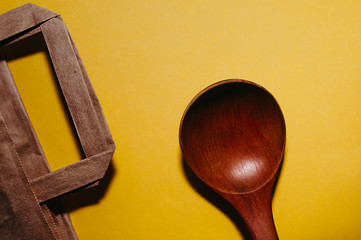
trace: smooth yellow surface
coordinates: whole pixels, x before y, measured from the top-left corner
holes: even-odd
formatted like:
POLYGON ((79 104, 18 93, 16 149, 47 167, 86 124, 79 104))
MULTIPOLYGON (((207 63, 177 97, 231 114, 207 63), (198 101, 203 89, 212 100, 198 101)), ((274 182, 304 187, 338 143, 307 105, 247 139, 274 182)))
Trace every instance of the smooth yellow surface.
MULTIPOLYGON (((196 93, 214 82, 230 78, 242 78, 262 84, 276 97, 285 115, 287 130, 287 143, 285 159, 273 201, 275 223, 281 240, 326 239, 361 239, 361 233, 361 39, 361 1, 238 1, 154 1, 94 0, 50 1, 34 0, 33 3, 61 14, 76 44, 102 106, 117 147, 113 160, 114 175, 104 196, 98 203, 71 211, 73 224, 80 239, 123 239, 127 240, 154 239, 191 240, 244 239, 230 218, 197 192, 188 181, 183 169, 178 141, 178 127, 184 109, 196 93)), ((8 63, 52 169, 57 169, 79 160, 81 156, 59 99, 45 52, 39 52, 8 63)), ((2 0, 0 7, 1 14, 27 2, 21 0, 2 0)))

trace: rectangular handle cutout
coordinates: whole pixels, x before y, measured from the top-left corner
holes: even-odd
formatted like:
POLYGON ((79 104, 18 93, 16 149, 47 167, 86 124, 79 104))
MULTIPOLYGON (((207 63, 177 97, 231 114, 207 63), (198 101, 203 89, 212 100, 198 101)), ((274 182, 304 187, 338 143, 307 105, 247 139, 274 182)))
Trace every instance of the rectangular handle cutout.
POLYGON ((8 45, 2 48, 15 82, 29 117, 52 171, 59 169, 85 158, 85 156, 81 146, 73 123, 54 71, 44 39, 40 32, 29 37, 8 45))

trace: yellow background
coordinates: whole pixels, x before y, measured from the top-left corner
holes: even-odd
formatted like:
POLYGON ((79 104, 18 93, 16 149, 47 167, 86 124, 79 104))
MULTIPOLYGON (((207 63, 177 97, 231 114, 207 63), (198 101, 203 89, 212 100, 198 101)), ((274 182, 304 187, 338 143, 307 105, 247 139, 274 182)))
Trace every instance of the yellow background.
MULTIPOLYGON (((188 173, 198 192, 186 177, 178 142, 178 130, 180 119, 187 104, 201 90, 212 83, 229 78, 242 78, 261 84, 276 97, 285 115, 287 131, 287 143, 284 163, 273 200, 273 214, 280 239, 361 239, 361 233, 361 47, 361 1, 214 1, 182 1, 88 0, 56 1, 34 0, 33 3, 61 14, 76 44, 102 106, 117 147, 113 160, 113 174, 108 174, 108 185, 103 197, 96 203, 74 208, 70 214, 79 239, 123 239, 127 240, 150 239, 208 239, 243 239, 237 225, 238 221, 233 210, 224 202, 188 173)), ((65 113, 58 97, 46 54, 41 51, 9 62, 10 68, 47 157, 53 170, 79 160, 81 156, 65 113)), ((2 0, 0 7, 1 14, 27 2, 21 0, 2 0)))

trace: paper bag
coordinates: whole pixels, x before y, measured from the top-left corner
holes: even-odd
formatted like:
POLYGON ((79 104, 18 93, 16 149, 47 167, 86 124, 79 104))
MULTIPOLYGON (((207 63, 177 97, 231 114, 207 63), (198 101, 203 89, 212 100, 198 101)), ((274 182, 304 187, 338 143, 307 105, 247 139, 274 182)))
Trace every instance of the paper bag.
POLYGON ((31 4, 27 4, 0 15, 0 239, 78 239, 67 214, 59 210, 61 206, 61 196, 71 191, 93 186, 104 176, 113 154, 115 147, 99 103, 74 44, 61 18, 58 14, 31 4), (3 47, 38 33, 43 36, 62 92, 86 158, 76 163, 55 171, 51 172, 39 142, 29 119, 2 52, 3 47))

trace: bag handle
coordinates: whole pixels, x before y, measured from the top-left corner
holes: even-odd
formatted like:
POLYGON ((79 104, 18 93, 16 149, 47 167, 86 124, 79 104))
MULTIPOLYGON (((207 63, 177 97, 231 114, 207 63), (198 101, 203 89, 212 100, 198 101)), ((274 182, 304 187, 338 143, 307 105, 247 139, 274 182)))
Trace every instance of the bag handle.
MULTIPOLYGON (((11 43, 19 39, 30 36, 41 31, 48 49, 51 60, 73 122, 86 158, 83 160, 53 172, 46 173, 39 176, 28 176, 30 185, 40 203, 80 188, 92 186, 103 177, 107 169, 115 149, 115 146, 113 141, 98 100, 92 87, 80 57, 64 23, 60 16, 46 12, 41 8, 31 4, 24 5, 33 13, 25 15, 33 20, 25 21, 21 21, 31 24, 25 26, 19 27, 20 23, 13 23, 14 27, 10 29, 6 34, 0 34, 0 46, 11 43)), ((8 122, 14 122, 14 131, 16 131, 16 123, 25 125, 25 131, 24 135, 34 139, 28 140, 36 143, 33 145, 41 150, 40 144, 38 143, 25 110, 18 95, 17 90, 5 61, 3 59, 0 63, 0 84, 10 88, 8 94, 10 104, 16 109, 12 110, 2 102, 1 107, 6 108, 6 111, 13 111, 16 116, 15 122, 10 118, 8 122), (32 133, 28 133, 31 129, 32 133)), ((0 24, 5 22, 6 16, 1 15, 0 24)), ((9 14, 16 16, 17 14, 11 11, 3 15, 9 14)), ((36 156, 31 158, 39 162, 39 157, 36 156)), ((22 140, 18 137, 18 141, 14 140, 14 144, 22 140)))

